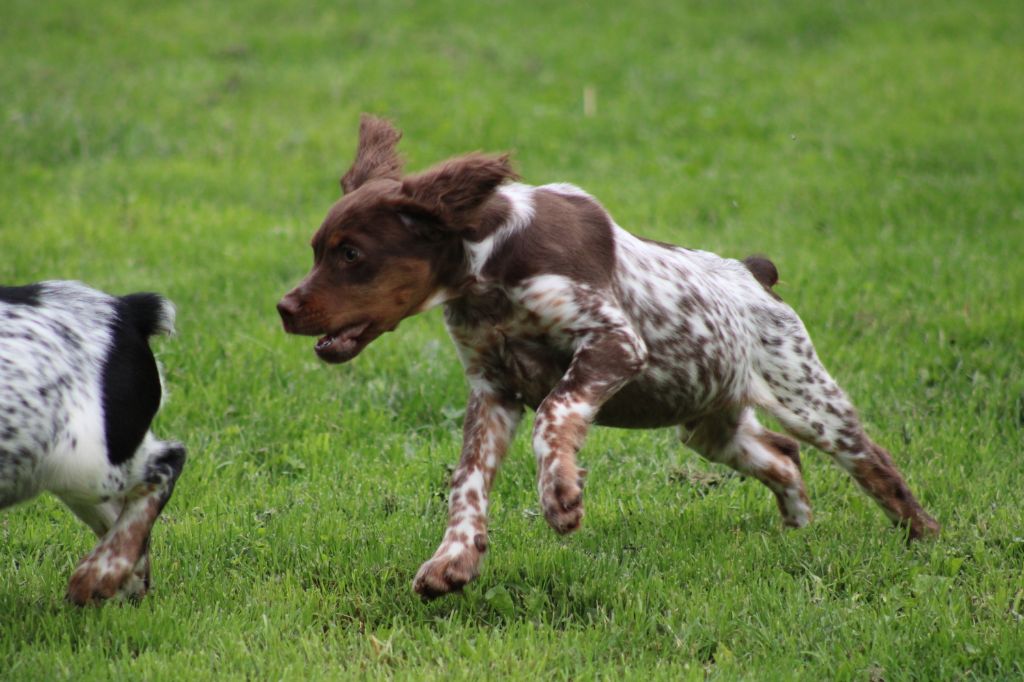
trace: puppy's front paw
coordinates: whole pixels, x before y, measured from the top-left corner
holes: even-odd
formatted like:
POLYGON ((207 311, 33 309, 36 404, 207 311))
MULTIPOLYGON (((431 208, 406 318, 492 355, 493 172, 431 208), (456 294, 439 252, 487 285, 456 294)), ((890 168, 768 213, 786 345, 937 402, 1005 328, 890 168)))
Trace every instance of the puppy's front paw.
POLYGON ((66 599, 79 606, 99 603, 117 595, 133 575, 133 565, 126 559, 116 555, 107 548, 101 546, 88 555, 81 561, 69 580, 66 599))
POLYGON ((134 603, 141 601, 143 597, 147 594, 150 587, 151 579, 149 553, 142 555, 136 564, 132 572, 118 589, 116 596, 134 603))
POLYGON ((458 590, 478 576, 482 553, 487 549, 487 540, 485 535, 477 534, 471 544, 465 544, 461 542, 443 543, 433 557, 421 566, 413 582, 413 590, 426 600, 435 598, 458 590))
POLYGON ((573 467, 574 471, 565 473, 561 471, 549 481, 542 486, 541 502, 547 522, 555 531, 561 534, 566 534, 576 531, 580 526, 584 513, 582 492, 586 471, 573 467))

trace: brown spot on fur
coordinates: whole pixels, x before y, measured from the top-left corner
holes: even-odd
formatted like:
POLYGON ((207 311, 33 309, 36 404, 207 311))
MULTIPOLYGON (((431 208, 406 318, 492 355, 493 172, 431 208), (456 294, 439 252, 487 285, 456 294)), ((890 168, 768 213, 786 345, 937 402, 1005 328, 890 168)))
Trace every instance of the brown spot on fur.
POLYGON ((887 513, 894 522, 909 529, 909 537, 912 540, 939 533, 940 526, 932 517, 925 512, 911 492, 893 463, 891 456, 883 447, 869 441, 867 456, 853 459, 851 472, 858 483, 887 513))
POLYGON ((484 274, 513 284, 541 273, 560 274, 577 281, 597 286, 609 283, 614 266, 614 242, 611 223, 605 210, 593 200, 584 197, 568 196, 545 190, 536 190, 534 194, 534 217, 529 229, 512 234, 502 247, 501 259, 490 259, 484 269, 484 274))
POLYGON ((436 556, 424 564, 420 569, 413 583, 413 588, 424 599, 432 599, 454 591, 461 590, 464 585, 478 575, 481 553, 474 543, 463 552, 453 557, 445 555, 436 556))
POLYGON ((793 439, 781 434, 773 432, 769 430, 766 430, 757 437, 764 445, 780 453, 789 459, 797 466, 798 470, 802 469, 801 461, 799 451, 799 443, 793 439))
MULTIPOLYGON (((464 483, 469 473, 465 467, 460 466, 452 475, 450 483, 450 487, 455 488, 461 487, 464 483)), ((451 500, 458 501, 459 497, 457 492, 453 492, 451 500)))
POLYGON ((577 412, 564 413, 559 421, 554 420, 550 413, 557 412, 562 399, 552 395, 538 409, 537 428, 551 451, 543 461, 538 463, 541 486, 541 502, 549 525, 558 532, 564 534, 577 530, 583 517, 582 482, 585 472, 578 468, 575 457, 583 442, 589 425, 577 412), (551 474, 551 468, 556 462, 555 473, 551 474))
MULTIPOLYGON (((134 568, 147 548, 152 527, 166 500, 164 495, 152 495, 152 490, 146 489, 150 496, 129 502, 124 513, 132 514, 131 521, 119 529, 108 534, 79 564, 70 579, 66 597, 72 602, 81 606, 112 598, 133 573, 134 568), (111 570, 116 565, 117 570, 111 570)), ((144 583, 148 584, 148 564, 145 569, 144 583)))

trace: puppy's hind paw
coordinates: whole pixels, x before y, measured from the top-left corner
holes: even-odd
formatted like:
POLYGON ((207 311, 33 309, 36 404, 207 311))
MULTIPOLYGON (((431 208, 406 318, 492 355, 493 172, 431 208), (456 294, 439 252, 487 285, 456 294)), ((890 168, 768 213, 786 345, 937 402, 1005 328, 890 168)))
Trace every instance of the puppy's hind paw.
POLYGON ((580 468, 574 477, 559 477, 543 486, 541 494, 541 503, 546 520, 553 530, 561 534, 568 534, 579 529, 584 515, 583 496, 583 487, 586 470, 580 468))

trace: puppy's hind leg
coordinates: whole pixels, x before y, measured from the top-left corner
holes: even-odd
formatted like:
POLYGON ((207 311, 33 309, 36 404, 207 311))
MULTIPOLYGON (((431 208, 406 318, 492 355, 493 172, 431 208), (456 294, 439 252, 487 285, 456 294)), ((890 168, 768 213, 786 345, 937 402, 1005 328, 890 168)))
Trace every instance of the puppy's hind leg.
POLYGON ((887 451, 872 441, 865 433, 853 405, 819 361, 805 332, 799 329, 793 331, 785 343, 774 346, 774 352, 767 354, 762 378, 767 389, 766 394, 758 403, 775 416, 792 435, 832 455, 834 459, 883 510, 894 523, 908 528, 910 540, 937 534, 941 527, 919 504, 887 451))
POLYGON ((794 528, 803 527, 811 521, 812 514, 801 473, 798 444, 790 438, 766 429, 758 422, 752 408, 748 407, 709 416, 680 429, 680 438, 684 444, 693 449, 710 461, 726 464, 742 474, 754 477, 773 491, 785 526, 794 528))
MULTIPOLYGON (((80 562, 70 579, 67 594, 69 600, 78 605, 98 603, 119 594, 132 599, 142 598, 150 584, 148 548, 150 535, 153 525, 173 491, 176 481, 182 470, 186 455, 184 447, 177 443, 166 443, 147 439, 143 445, 149 455, 142 469, 140 480, 129 488, 120 512, 95 548, 80 562)), ((110 502, 90 510, 71 506, 73 510, 98 532, 104 523, 109 523, 110 502)))

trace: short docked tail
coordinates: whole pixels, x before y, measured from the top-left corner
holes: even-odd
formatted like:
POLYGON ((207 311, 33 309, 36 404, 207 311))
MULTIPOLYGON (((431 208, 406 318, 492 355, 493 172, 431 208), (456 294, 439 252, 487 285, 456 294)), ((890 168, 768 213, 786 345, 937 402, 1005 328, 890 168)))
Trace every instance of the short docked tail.
POLYGON ((145 292, 132 294, 121 297, 123 305, 122 312, 125 322, 140 333, 145 339, 157 334, 174 335, 175 329, 176 310, 172 302, 158 294, 145 292))
POLYGON ((782 300, 771 288, 779 281, 778 271, 773 262, 766 257, 758 255, 754 255, 746 257, 742 262, 747 268, 758 282, 762 285, 767 292, 777 299, 782 300))

